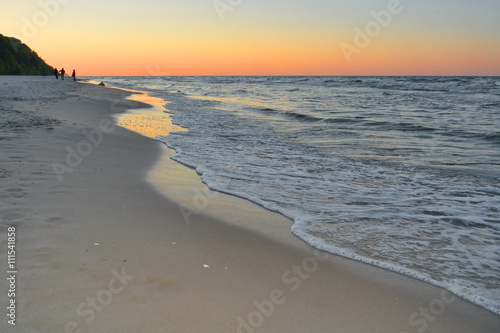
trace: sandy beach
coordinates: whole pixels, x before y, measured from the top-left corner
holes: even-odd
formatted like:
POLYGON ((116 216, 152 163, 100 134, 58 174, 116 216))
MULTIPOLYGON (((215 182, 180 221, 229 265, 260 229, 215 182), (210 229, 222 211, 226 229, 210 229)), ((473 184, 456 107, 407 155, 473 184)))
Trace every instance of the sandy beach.
POLYGON ((177 130, 162 111, 163 101, 139 94, 129 99, 131 92, 79 82, 57 81, 51 77, 0 77, 0 194, 0 270, 2 274, 0 297, 3 311, 0 332, 243 332, 408 332, 499 332, 500 316, 461 299, 442 289, 399 274, 315 250, 292 235, 290 220, 243 200, 211 191, 201 183, 196 172, 170 160, 174 152, 153 138, 157 131, 177 130), (15 274, 8 266, 8 243, 15 243, 15 274), (135 129, 143 135, 114 123, 126 126, 143 124, 135 129), (15 241, 10 241, 8 234, 13 232, 15 241), (7 306, 15 304, 13 313, 7 306))

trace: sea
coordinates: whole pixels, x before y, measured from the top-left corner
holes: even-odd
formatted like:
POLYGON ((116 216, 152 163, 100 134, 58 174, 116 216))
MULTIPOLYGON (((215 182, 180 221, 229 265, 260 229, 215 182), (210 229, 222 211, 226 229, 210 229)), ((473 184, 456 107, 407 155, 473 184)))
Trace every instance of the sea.
POLYGON ((168 102, 165 106, 174 123, 190 130, 156 138, 178 152, 172 159, 196 170, 204 182, 214 190, 243 198, 290 218, 294 222, 291 232, 314 247, 345 257, 401 273, 431 283, 500 315, 500 77, 324 77, 273 76, 225 77, 108 77, 92 78, 112 86, 145 91, 168 102))

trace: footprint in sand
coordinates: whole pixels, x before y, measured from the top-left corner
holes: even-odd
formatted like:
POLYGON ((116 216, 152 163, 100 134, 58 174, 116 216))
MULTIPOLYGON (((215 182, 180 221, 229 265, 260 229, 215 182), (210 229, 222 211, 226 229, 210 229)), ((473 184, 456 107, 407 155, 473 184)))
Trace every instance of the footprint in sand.
POLYGON ((13 172, 9 170, 5 169, 0 169, 0 178, 7 178, 11 176, 12 176, 13 172))
POLYGON ((44 221, 48 223, 58 223, 64 219, 60 217, 51 217, 44 220, 44 221))
POLYGON ((4 191, 6 192, 8 192, 1 197, 10 198, 19 198, 23 197, 27 195, 27 192, 22 188, 10 188, 4 191))
POLYGON ((0 218, 1 220, 11 222, 18 221, 18 220, 26 218, 27 216, 26 214, 15 212, 5 212, 0 218))

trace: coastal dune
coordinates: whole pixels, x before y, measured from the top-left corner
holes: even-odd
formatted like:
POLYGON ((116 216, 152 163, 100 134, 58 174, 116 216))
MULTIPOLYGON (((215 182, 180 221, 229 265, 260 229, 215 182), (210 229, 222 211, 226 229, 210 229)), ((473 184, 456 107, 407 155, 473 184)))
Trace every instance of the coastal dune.
POLYGON ((161 114, 160 106, 150 107, 147 96, 139 94, 130 99, 132 92, 71 81, 58 81, 50 77, 0 77, 0 186, 2 199, 0 203, 0 272, 7 275, 7 235, 9 228, 16 228, 16 298, 8 296, 9 284, 0 284, 0 302, 5 313, 0 323, 1 332, 361 332, 497 332, 500 325, 499 316, 459 298, 444 290, 396 273, 315 250, 292 235, 290 231, 292 221, 243 200, 210 191, 198 179, 196 172, 171 161, 172 151, 153 138, 114 124, 125 120, 124 115, 145 112, 148 116, 161 114), (9 323, 6 305, 15 298, 15 326, 9 323))

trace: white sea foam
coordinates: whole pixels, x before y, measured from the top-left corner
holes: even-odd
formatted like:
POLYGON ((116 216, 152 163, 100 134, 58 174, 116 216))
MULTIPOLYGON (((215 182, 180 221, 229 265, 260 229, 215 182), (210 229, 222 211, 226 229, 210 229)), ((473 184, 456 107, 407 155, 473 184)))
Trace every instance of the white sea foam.
POLYGON ((500 155, 498 136, 500 100, 496 78, 272 78, 183 78, 115 79, 117 83, 130 88, 148 90, 172 102, 167 105, 178 124, 191 130, 159 138, 178 152, 174 159, 197 170, 206 184, 213 189, 250 200, 268 209, 282 213, 294 220, 293 233, 314 246, 350 258, 399 272, 445 288, 496 313, 500 313, 500 155))

